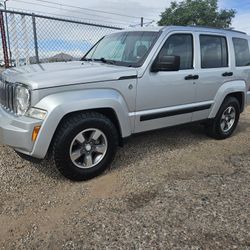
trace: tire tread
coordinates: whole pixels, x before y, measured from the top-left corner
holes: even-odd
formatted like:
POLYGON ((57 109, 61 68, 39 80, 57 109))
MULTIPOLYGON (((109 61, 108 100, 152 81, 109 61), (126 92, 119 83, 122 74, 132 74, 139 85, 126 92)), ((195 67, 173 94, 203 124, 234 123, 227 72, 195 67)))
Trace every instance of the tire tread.
POLYGON ((215 139, 220 140, 226 139, 232 135, 238 123, 239 118, 240 114, 240 105, 238 100, 236 99, 238 98, 233 97, 229 96, 231 97, 227 97, 222 104, 215 118, 210 121, 209 122, 206 127, 206 131, 208 135, 209 136, 215 139), (224 134, 220 131, 219 124, 222 113, 228 105, 233 103, 235 105, 236 109, 236 120, 234 126, 230 132, 226 134, 224 134))
MULTIPOLYGON (((118 144, 118 134, 116 128, 109 118, 100 113, 92 111, 94 112, 88 112, 78 113, 70 116, 63 120, 56 132, 53 142, 52 149, 52 158, 54 163, 59 171, 67 178, 76 181, 81 181, 90 179, 95 177, 101 174, 106 168, 102 168, 97 171, 84 175, 80 175, 79 173, 72 171, 72 169, 65 164, 63 162, 62 156, 58 153, 58 149, 62 146, 60 144, 65 135, 74 129, 76 125, 84 121, 97 121, 104 123, 108 127, 111 132, 114 139, 114 149, 111 151, 115 151, 118 144)), ((113 156, 109 160, 110 163, 115 156, 115 152, 114 152, 113 156)))

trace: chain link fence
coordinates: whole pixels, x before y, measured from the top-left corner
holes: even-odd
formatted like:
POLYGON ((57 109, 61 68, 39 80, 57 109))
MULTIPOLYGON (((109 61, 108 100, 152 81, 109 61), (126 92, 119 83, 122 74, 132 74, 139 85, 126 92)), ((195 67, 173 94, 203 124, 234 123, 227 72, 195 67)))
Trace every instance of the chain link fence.
POLYGON ((11 66, 19 66, 28 64, 41 63, 64 61, 80 60, 83 55, 101 38, 105 35, 122 29, 122 28, 78 21, 48 16, 5 10, 1 10, 2 20, 4 24, 1 30, 1 45, 2 49, 0 65, 3 66, 7 63, 11 66), (7 52, 8 62, 6 62, 6 54, 7 52))

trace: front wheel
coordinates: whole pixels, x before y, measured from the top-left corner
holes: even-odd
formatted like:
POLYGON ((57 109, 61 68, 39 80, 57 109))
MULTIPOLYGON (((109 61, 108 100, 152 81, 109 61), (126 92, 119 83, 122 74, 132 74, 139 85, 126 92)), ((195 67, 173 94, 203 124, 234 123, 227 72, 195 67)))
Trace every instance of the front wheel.
POLYGON ((207 127, 207 131, 208 135, 216 139, 225 139, 231 136, 232 134, 235 130, 237 126, 239 120, 240 114, 240 107, 239 103, 237 99, 233 97, 229 97, 227 98, 226 98, 221 107, 215 118, 211 121, 209 123, 207 127))
POLYGON ((95 177, 101 174, 109 165, 112 161, 115 155, 118 143, 118 134, 115 126, 108 118, 101 114, 94 112, 89 113, 78 114, 67 119, 66 118, 59 128, 55 136, 53 147, 53 156, 55 164, 59 171, 67 178, 77 181, 87 180, 95 177))

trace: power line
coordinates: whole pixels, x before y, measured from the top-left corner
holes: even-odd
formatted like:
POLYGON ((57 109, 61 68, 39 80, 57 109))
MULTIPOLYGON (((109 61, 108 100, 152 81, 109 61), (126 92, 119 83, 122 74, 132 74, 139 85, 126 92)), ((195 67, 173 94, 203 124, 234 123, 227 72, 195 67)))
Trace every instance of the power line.
MULTIPOLYGON (((38 11, 34 11, 37 12, 45 14, 54 15, 70 18, 73 19, 76 17, 71 16, 58 14, 54 13, 46 12, 38 11)), ((116 22, 106 21, 104 21, 104 22, 114 24, 118 25, 116 24, 128 25, 128 23, 118 21, 114 19, 112 19, 116 22)), ((77 17, 77 19, 86 20, 88 20, 98 22, 102 21, 103 23, 103 21, 104 20, 92 19, 87 17, 85 18, 77 17)), ((33 11, 21 8, 11 8, 11 9, 15 10, 19 10, 31 12, 33 11)), ((19 1, 22 2, 27 3, 24 1, 19 1)), ((17 0, 13 0, 11 1, 15 1, 17 0)))
MULTIPOLYGON (((120 13, 110 12, 106 11, 96 10, 88 8, 84 8, 79 6, 75 6, 66 4, 62 4, 58 3, 45 0, 34 0, 40 2, 45 2, 51 4, 62 6, 63 6, 80 9, 89 11, 93 12, 97 12, 102 13, 114 15, 127 17, 132 18, 141 18, 141 17, 129 15, 125 15, 120 13)), ((149 17, 149 20, 153 20, 151 19, 149 17)), ((148 19, 148 18, 144 18, 147 19, 148 19)))
MULTIPOLYGON (((92 21, 94 21, 97 25, 99 21, 100 23, 100 20, 85 18, 76 18, 78 19, 71 17, 73 16, 63 15, 57 14, 48 12, 36 11, 36 13, 40 13, 45 15, 45 18, 47 14, 61 17, 68 18, 72 20, 84 20, 86 22, 87 19, 87 22, 92 21)), ((26 12, 31 12, 33 11, 21 8, 9 8, 9 10, 19 11, 26 12)), ((126 23, 122 23, 116 22, 117 23, 113 22, 105 21, 106 23, 110 23, 117 27, 117 24, 121 24, 123 25, 130 26, 126 23)), ((13 1, 15 0, 11 0, 13 1)))
MULTIPOLYGON (((74 10, 74 12, 75 12, 87 15, 90 16, 88 15, 93 16, 95 16, 103 19, 103 18, 115 21, 117 23, 122 23, 118 20, 110 17, 106 17, 94 14, 87 13, 80 11, 74 10)), ((50 6, 42 4, 36 3, 36 5, 37 5, 50 8, 60 10, 64 10, 69 11, 69 9, 64 9, 57 7, 50 6)), ((33 3, 21 0, 12 0, 12 2, 19 2, 27 4, 33 5, 33 3)), ((104 20, 98 20, 99 22, 104 20)), ((126 24, 124 21, 123 24, 126 24)))
MULTIPOLYGON (((33 0, 35 1, 51 4, 59 6, 69 7, 72 8, 81 9, 87 11, 103 13, 113 15, 126 17, 133 18, 142 18, 137 16, 126 15, 119 13, 104 11, 99 10, 95 10, 88 8, 84 8, 79 6, 75 6, 66 4, 62 4, 57 2, 53 2, 45 0, 33 0)), ((153 19, 149 18, 143 18, 145 19, 153 21, 153 19)))
MULTIPOLYGON (((121 22, 118 20, 110 17, 106 17, 94 14, 87 13, 80 11, 74 10, 74 12, 75 12, 87 15, 90 16, 88 15, 93 16, 95 16, 103 19, 103 18, 115 21, 118 22, 116 21, 121 22)), ((42 4, 36 3, 36 5, 37 5, 50 8, 54 9, 61 10, 69 11, 69 9, 63 9, 59 7, 50 6, 42 4)), ((33 3, 21 0, 12 0, 13 3, 13 1, 15 2, 19 2, 27 4, 34 5, 33 3)), ((103 20, 98 20, 101 21, 103 20)))
MULTIPOLYGON (((104 21, 107 23, 120 24, 124 25, 129 26, 128 22, 123 22, 121 21, 110 17, 102 16, 94 14, 87 13, 80 11, 74 10, 74 12, 75 12, 86 15, 95 16, 98 18, 99 18, 103 20, 96 19, 91 19, 87 17, 86 18, 86 19, 99 22, 101 21, 101 22, 104 20, 102 19, 107 19, 115 21, 116 22, 104 21)), ((54 9, 60 10, 69 11, 69 9, 67 9, 51 6, 41 4, 37 3, 35 4, 37 5, 54 9)), ((33 5, 33 3, 21 0, 12 0, 12 2, 19 2, 27 4, 33 5)), ((49 14, 56 15, 53 13, 47 13, 49 14)), ((69 17, 71 18, 73 17, 71 16, 69 17)), ((153 18, 152 21, 154 21, 153 18)), ((65 16, 67 15, 63 15, 65 16)), ((82 19, 81 17, 80 19, 82 19)), ((68 17, 70 16, 67 16, 68 17)))

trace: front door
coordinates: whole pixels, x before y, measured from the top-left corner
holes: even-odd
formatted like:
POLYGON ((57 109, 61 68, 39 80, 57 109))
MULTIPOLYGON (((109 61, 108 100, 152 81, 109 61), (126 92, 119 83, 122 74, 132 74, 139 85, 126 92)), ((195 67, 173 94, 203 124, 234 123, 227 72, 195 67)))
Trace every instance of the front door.
POLYGON ((195 98, 196 86, 195 82, 198 77, 198 75, 195 69, 194 50, 195 40, 194 35, 191 33, 175 33, 169 34, 162 48, 159 48, 159 57, 172 55, 173 56, 180 56, 180 71, 161 71, 156 73, 151 71, 151 67, 149 67, 143 77, 138 80, 137 91, 136 113, 135 132, 139 132, 149 130, 190 122, 192 119, 192 113, 195 106, 195 98))

